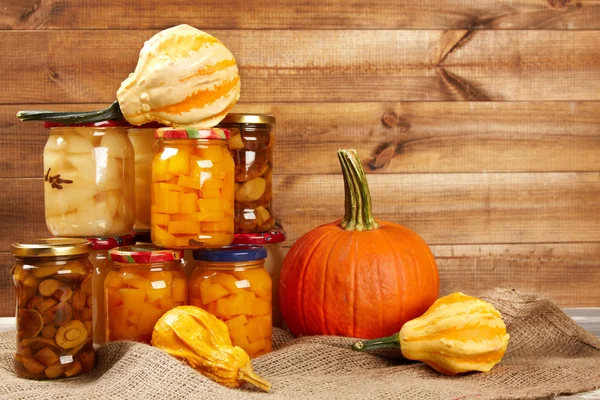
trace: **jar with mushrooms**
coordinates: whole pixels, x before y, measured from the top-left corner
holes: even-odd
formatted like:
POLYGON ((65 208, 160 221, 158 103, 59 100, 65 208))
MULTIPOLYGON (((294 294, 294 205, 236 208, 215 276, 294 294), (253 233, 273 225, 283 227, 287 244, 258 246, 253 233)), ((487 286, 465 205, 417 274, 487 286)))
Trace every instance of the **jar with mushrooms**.
POLYGON ((272 130, 275 120, 274 116, 257 114, 245 114, 229 113, 218 126, 228 129, 231 133, 229 148, 235 163, 235 212, 234 216, 235 228, 235 233, 256 233, 268 231, 275 225, 275 218, 271 207, 272 199, 272 175, 274 138, 272 130))
POLYGON ((92 301, 92 266, 88 259, 91 246, 89 242, 83 239, 61 238, 52 238, 12 244, 12 252, 15 258, 15 264, 12 270, 13 279, 16 286, 17 306, 17 350, 14 360, 15 369, 18 375, 24 378, 42 380, 75 376, 89 371, 95 366, 95 354, 93 344, 92 301))

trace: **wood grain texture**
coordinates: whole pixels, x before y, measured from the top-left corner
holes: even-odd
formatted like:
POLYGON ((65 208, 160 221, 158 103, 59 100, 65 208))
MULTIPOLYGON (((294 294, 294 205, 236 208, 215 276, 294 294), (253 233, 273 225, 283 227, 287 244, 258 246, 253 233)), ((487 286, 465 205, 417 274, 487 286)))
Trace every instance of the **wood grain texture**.
POLYGON ((0 317, 15 316, 15 291, 11 273, 11 269, 13 264, 13 258, 11 252, 0 252, 0 317))
MULTIPOLYGON (((585 242, 600 241, 600 214, 597 210, 600 196, 600 172, 588 173, 494 173, 472 174, 372 174, 368 176, 376 217, 405 225, 416 231, 430 244, 477 244, 502 243, 585 242)), ((343 216, 343 183, 340 175, 277 175, 274 179, 274 210, 288 232, 288 240, 292 243, 301 235, 318 225, 336 220, 343 216)), ((41 178, 31 179, 0 179, 4 190, 0 192, 0 202, 3 206, 3 217, 0 221, 0 251, 7 251, 12 242, 33 237, 47 236, 44 220, 43 183, 41 178)))
MULTIPOLYGON (((548 101, 600 100, 600 42, 595 31, 261 31, 241 31, 223 30, 211 32, 225 43, 235 55, 239 65, 242 81, 241 101, 246 103, 259 102, 453 101, 548 101)), ((56 31, 0 31, 0 52, 5 56, 0 68, 0 104, 33 103, 111 103, 120 84, 134 68, 141 45, 156 31, 56 31)))
POLYGON ((241 2, 237 0, 206 0, 199 3, 184 0, 129 2, 114 0, 95 1, 91 0, 11 0, 0 16, 0 29, 160 29, 181 23, 188 23, 203 29, 233 28, 244 29, 439 29, 594 29, 600 28, 600 6, 597 0, 566 1, 562 0, 479 0, 474 2, 427 0, 416 2, 400 2, 393 0, 386 0, 351 3, 340 0, 319 1, 313 0, 248 0, 241 2))
MULTIPOLYGON (((235 112, 271 113, 276 116, 275 174, 320 174, 339 173, 340 169, 335 153, 340 148, 354 148, 358 150, 367 171, 388 173, 506 172, 565 172, 600 171, 600 102, 491 103, 487 102, 413 102, 407 103, 253 103, 236 105, 235 112)), ((5 156, 0 160, 0 178, 42 177, 42 152, 48 133, 39 122, 22 123, 15 118, 16 111, 32 107, 24 104, 0 106, 0 132, 5 156)), ((100 108, 104 104, 77 104, 63 105, 49 104, 34 107, 55 110, 88 110, 100 108)))

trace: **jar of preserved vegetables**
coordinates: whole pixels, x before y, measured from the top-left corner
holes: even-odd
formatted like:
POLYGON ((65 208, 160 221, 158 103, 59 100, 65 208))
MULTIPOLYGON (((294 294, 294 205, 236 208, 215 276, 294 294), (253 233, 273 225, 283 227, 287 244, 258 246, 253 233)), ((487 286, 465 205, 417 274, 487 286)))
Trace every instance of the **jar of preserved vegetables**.
POLYGON ((235 163, 235 233, 254 233, 267 231, 274 226, 275 220, 271 205, 272 201, 272 175, 274 136, 271 129, 276 119, 270 115, 229 113, 218 126, 231 130, 231 138, 229 142, 229 147, 235 163))
POLYGON ((93 331, 91 302, 92 294, 92 266, 88 259, 91 246, 85 239, 63 238, 38 239, 25 243, 16 243, 12 245, 12 253, 15 258, 15 264, 12 270, 13 279, 16 286, 17 306, 17 352, 14 359, 15 370, 20 377, 40 380, 74 376, 91 370, 95 364, 95 354, 93 344, 93 331))
POLYGON ((50 129, 50 134, 43 153, 44 163, 44 190, 46 223, 49 230, 54 236, 94 237, 124 235, 132 229, 135 218, 134 173, 134 154, 133 147, 127 135, 128 125, 118 121, 105 121, 91 124, 75 126, 61 126, 54 123, 45 123, 50 129))
POLYGON ((252 358, 270 352, 272 348, 272 280, 263 263, 268 252, 260 246, 245 246, 241 245, 212 250, 194 250, 194 258, 197 262, 196 267, 190 279, 190 304, 202 308, 223 321, 228 327, 232 345, 242 347, 252 358))
POLYGON ((160 247, 180 249, 218 247, 230 244, 233 239, 233 182, 234 164, 231 156, 227 149, 228 131, 216 128, 203 130, 188 128, 158 128, 155 133, 155 138, 160 139, 159 148, 153 160, 152 173, 151 214, 151 232, 152 242, 160 247))
POLYGON ((133 244, 134 234, 128 234, 120 236, 101 238, 89 238, 88 240, 92 246, 91 252, 89 258, 93 268, 92 283, 92 297, 87 299, 92 303, 88 305, 92 310, 94 333, 93 341, 95 345, 101 345, 106 342, 105 333, 104 294, 104 280, 109 271, 112 269, 111 264, 108 258, 108 251, 119 246, 128 246, 133 244))
POLYGON ((109 257, 113 268, 106 276, 104 283, 106 334, 106 341, 125 340, 133 340, 150 344, 154 326, 160 317, 170 309, 187 304, 188 294, 187 280, 180 261, 183 256, 182 251, 174 250, 167 250, 151 245, 137 245, 116 248, 109 250, 109 257))
POLYGON ((282 229, 276 227, 266 232, 251 234, 235 234, 234 238, 233 245, 259 245, 266 249, 267 255, 265 262, 265 268, 271 277, 272 283, 272 314, 273 326, 284 328, 283 318, 281 314, 279 299, 279 279, 281 269, 285 255, 282 245, 286 238, 286 232, 282 229))

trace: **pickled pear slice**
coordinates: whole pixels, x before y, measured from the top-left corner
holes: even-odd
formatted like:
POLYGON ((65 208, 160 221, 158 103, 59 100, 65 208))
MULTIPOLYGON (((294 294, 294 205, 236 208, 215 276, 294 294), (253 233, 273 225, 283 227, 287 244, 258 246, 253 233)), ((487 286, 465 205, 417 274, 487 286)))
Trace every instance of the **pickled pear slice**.
POLYGON ((66 150, 68 146, 68 142, 66 141, 64 137, 57 135, 50 135, 46 143, 44 150, 66 150))
POLYGON ((38 335, 41 331, 43 329, 44 323, 42 315, 38 311, 31 309, 24 309, 22 308, 18 310, 18 321, 17 325, 19 328, 19 338, 24 339, 29 339, 34 337, 38 335))
POLYGON ((111 190, 106 192, 105 191, 106 199, 106 204, 108 208, 109 212, 110 215, 113 216, 117 213, 119 205, 121 201, 121 191, 119 190, 111 190))
POLYGON ((94 146, 91 137, 85 137, 74 133, 69 135, 66 139, 68 142, 68 147, 67 151, 70 153, 85 153, 90 154, 93 150, 94 146))
POLYGON ((50 185, 46 182, 45 193, 45 204, 46 216, 58 216, 73 211, 82 204, 91 199, 96 195, 97 191, 96 186, 84 184, 75 180, 79 176, 73 178, 73 184, 63 185, 63 189, 52 189, 50 185))
POLYGON ((105 148, 108 152, 111 157, 121 158, 128 157, 133 155, 133 147, 128 137, 120 132, 108 131, 102 136, 100 147, 105 148))

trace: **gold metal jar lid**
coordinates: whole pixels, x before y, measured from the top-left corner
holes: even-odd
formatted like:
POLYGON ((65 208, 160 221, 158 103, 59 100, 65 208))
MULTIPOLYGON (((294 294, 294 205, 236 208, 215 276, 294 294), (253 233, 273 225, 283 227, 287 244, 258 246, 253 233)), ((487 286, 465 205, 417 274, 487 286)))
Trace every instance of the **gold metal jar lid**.
POLYGON ((221 124, 235 123, 240 124, 260 124, 271 125, 275 124, 275 117, 271 115, 263 114, 256 114, 234 113, 228 113, 220 123, 221 124))
POLYGON ((75 238, 46 238, 33 240, 26 243, 14 243, 12 246, 12 255, 19 257, 50 257, 65 256, 86 255, 90 253, 91 247, 91 243, 85 239, 75 238))

